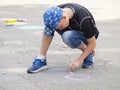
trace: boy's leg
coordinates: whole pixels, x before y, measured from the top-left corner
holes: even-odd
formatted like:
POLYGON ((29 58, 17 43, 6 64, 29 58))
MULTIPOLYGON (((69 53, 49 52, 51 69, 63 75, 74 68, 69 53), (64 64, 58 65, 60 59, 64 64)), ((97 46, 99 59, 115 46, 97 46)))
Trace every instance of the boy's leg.
POLYGON ((87 46, 88 43, 82 32, 73 30, 69 31, 67 31, 62 34, 62 39, 65 44, 72 48, 79 48, 82 42, 84 42, 87 46))
MULTIPOLYGON (((88 43, 87 40, 82 32, 73 30, 69 31, 67 31, 62 34, 62 36, 63 42, 72 48, 77 48, 82 50, 83 52, 84 50, 87 46, 88 43), (82 44, 82 47, 83 48, 79 48, 81 45, 82 44), (84 43, 83 45, 82 43, 84 43)), ((87 68, 88 66, 92 66, 93 64, 93 53, 89 54, 83 62, 82 65, 83 68, 87 68)))

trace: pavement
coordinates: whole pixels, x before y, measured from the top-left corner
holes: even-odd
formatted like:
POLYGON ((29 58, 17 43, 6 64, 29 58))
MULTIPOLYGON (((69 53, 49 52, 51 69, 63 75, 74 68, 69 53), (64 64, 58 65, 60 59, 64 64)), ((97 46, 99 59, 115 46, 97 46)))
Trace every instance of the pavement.
MULTIPOLYGON (((65 45, 62 41, 59 35, 56 32, 52 43, 47 54, 47 58, 48 68, 37 73, 33 74, 27 74, 26 70, 32 63, 33 59, 39 54, 39 49, 41 38, 42 32, 44 27, 42 17, 44 10, 50 6, 50 4, 42 3, 24 3, 18 5, 18 3, 9 3, 10 5, 4 3, 0 5, 0 90, 120 90, 120 34, 120 11, 119 13, 120 7, 119 5, 120 1, 118 0, 109 0, 103 1, 105 0, 97 1, 95 5, 95 0, 91 0, 91 2, 86 0, 81 0, 83 5, 85 5, 91 11, 95 18, 100 34, 99 38, 97 42, 95 61, 95 67, 87 69, 83 69, 80 67, 74 72, 67 71, 68 65, 80 55, 81 51, 74 49, 74 50, 65 45), (7 23, 3 21, 8 18, 23 19, 27 20, 24 23, 20 22, 15 23, 13 26, 6 26, 7 23)), ((3 0, 0 1, 3 2, 3 0)))

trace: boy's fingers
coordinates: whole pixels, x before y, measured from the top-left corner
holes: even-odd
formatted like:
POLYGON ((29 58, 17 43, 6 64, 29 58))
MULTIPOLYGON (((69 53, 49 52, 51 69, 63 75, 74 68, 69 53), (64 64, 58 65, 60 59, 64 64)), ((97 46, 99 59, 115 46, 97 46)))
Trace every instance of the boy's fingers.
POLYGON ((77 67, 73 62, 70 66, 69 64, 69 71, 74 71, 77 67))

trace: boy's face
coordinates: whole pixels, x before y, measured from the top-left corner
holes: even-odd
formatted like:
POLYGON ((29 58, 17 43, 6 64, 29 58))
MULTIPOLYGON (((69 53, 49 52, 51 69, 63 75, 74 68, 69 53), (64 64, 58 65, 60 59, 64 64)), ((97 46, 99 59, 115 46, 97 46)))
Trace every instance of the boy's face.
POLYGON ((61 30, 69 26, 69 18, 65 16, 62 16, 62 17, 56 28, 57 29, 61 30))

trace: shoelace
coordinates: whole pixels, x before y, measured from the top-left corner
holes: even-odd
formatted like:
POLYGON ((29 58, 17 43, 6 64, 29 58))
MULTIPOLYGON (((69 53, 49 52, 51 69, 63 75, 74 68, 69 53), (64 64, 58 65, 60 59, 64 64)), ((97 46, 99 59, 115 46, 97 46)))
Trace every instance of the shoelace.
POLYGON ((36 62, 41 60, 37 59, 35 59, 33 63, 34 66, 36 62))

